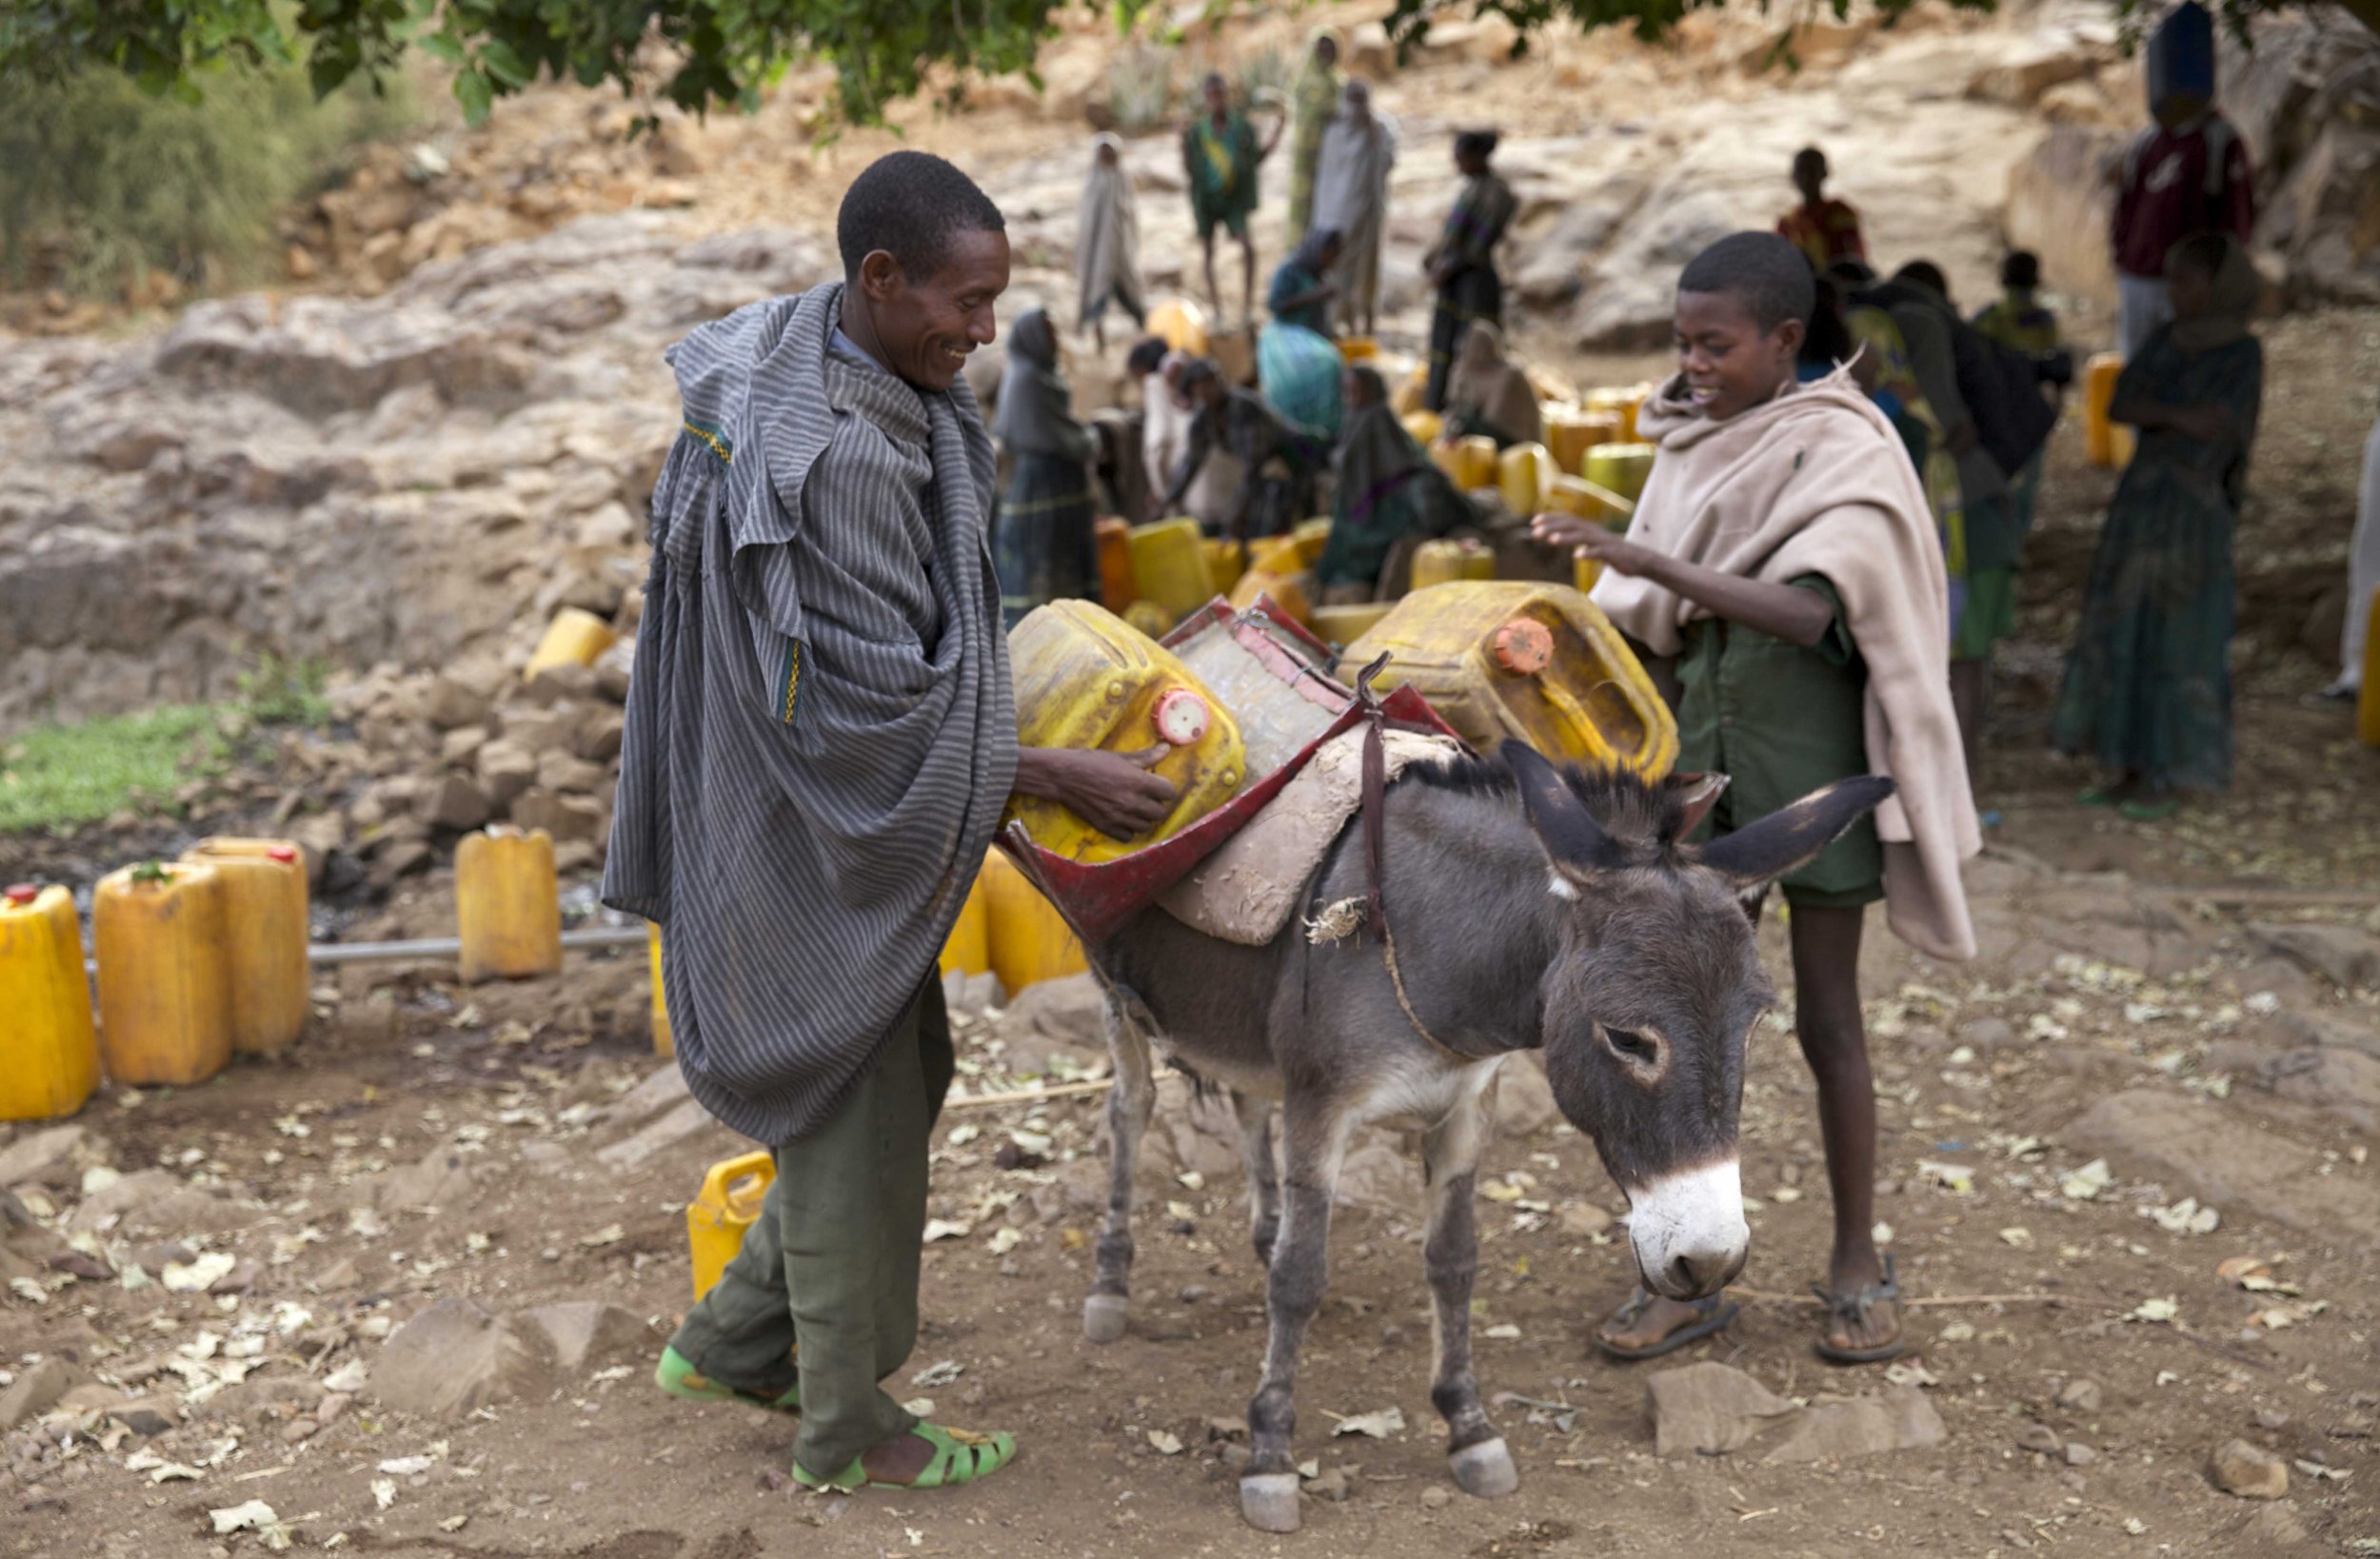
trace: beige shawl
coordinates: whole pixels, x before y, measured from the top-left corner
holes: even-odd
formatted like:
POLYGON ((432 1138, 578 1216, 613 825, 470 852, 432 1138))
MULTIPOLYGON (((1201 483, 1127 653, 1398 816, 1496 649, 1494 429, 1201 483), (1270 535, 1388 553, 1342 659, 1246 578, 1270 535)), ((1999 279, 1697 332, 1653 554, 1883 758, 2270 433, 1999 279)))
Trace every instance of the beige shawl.
POLYGON ((1541 414, 1536 394, 1525 373, 1507 360, 1503 334, 1497 326, 1484 320, 1472 322, 1461 340, 1452 367, 1446 400, 1450 411, 1476 415, 1497 430, 1500 438, 1516 443, 1538 442, 1542 433, 1541 414))
MULTIPOLYGON (((1640 409, 1638 430, 1660 450, 1627 534, 1639 544, 1726 573, 1781 582, 1815 572, 1834 583, 1868 671, 1865 727, 1871 765, 1896 780, 1897 793, 1878 809, 1889 925, 1908 943, 1936 957, 1965 959, 1976 951, 1958 864, 1980 849, 1980 837, 1947 681, 1949 631, 1945 563, 1923 488, 1892 427, 1842 369, 1812 385, 1789 386, 1774 401, 1719 423, 1699 414, 1675 381, 1640 409)), ((1704 609, 1645 580, 1606 571, 1593 596, 1615 623, 1658 655, 1677 653, 1682 626, 1704 609)))

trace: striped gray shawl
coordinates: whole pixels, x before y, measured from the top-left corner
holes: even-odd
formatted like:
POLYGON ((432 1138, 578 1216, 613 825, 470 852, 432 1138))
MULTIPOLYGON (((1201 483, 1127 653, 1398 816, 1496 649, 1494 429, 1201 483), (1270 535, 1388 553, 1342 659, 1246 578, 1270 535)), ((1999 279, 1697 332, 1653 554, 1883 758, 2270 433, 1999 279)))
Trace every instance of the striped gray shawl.
POLYGON ((662 924, 666 996, 679 1061, 693 1094, 726 1125, 770 1146, 798 1139, 830 1117, 931 970, 975 877, 1012 784, 1018 740, 987 529, 995 460, 966 384, 930 395, 831 346, 843 288, 836 284, 751 306, 695 331, 667 350, 684 400, 684 423, 652 497, 652 562, 630 695, 604 901, 662 924))

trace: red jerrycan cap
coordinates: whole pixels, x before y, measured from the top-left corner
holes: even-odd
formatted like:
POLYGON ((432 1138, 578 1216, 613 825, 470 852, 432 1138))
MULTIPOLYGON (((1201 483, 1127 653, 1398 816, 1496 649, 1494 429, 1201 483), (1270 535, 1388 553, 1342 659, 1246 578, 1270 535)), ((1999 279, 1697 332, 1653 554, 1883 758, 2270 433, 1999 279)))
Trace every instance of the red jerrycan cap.
POLYGON ((268 858, 278 863, 287 864, 295 862, 298 858, 298 852, 293 846, 286 844, 276 844, 269 847, 266 853, 268 858))
POLYGON ((1494 641, 1494 654, 1498 664, 1505 671, 1520 675, 1533 675, 1545 669, 1552 662, 1553 637, 1545 625, 1532 619, 1520 618, 1510 621, 1497 630, 1494 641))
POLYGON ((30 904, 38 898, 40 890, 37 885, 30 883, 14 883, 5 888, 5 898, 10 905, 20 907, 30 904))
POLYGON ((1174 746, 1190 746, 1203 738, 1211 722, 1211 713, 1204 699, 1188 689, 1175 688, 1161 695, 1155 705, 1153 722, 1160 739, 1174 746))

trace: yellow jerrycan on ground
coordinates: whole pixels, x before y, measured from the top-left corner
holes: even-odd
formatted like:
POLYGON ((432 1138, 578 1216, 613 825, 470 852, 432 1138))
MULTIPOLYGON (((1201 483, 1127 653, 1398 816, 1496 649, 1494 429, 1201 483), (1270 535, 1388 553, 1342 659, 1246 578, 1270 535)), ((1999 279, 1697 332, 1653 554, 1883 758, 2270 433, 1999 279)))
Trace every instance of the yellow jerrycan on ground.
POLYGON ((1415 549, 1408 590, 1415 592, 1456 581, 1487 581, 1494 577, 1495 554, 1475 539, 1427 541, 1415 549))
POLYGON ((941 973, 978 976, 990 971, 988 891, 982 873, 978 873, 938 960, 941 973))
POLYGON ((1246 773, 1242 743, 1233 718, 1171 652, 1092 602, 1066 599, 1037 607, 1010 632, 1009 646, 1021 743, 1026 746, 1104 750, 1128 754, 1157 747, 1169 749, 1152 770, 1176 785, 1180 799, 1154 832, 1128 841, 1114 840, 1057 803, 1041 798, 1020 797, 1011 801, 1004 819, 1022 821, 1039 846, 1069 859, 1093 862, 1113 858, 1178 833, 1236 794, 1246 773))
POLYGON ((524 681, 533 680, 543 671, 567 664, 589 666, 616 642, 616 636, 607 622, 579 607, 563 607, 550 622, 523 673, 524 681))
POLYGON ((1302 625, 1311 625, 1312 589, 1311 558, 1319 558, 1322 544, 1309 542, 1300 526, 1300 534, 1269 538, 1250 544, 1250 568, 1236 581, 1227 595, 1228 604, 1243 612, 1254 607, 1259 596, 1269 596, 1281 613, 1302 625))
POLYGON ((0 1025, 0 1120, 32 1120, 71 1115, 88 1100, 99 1082, 99 1058, 78 917, 71 896, 65 887, 16 884, 0 896, 0 1011, 10 1015, 0 1025))
POLYGON ((1443 431, 1444 424, 1440 414, 1423 409, 1406 413, 1400 419, 1400 424, 1411 439, 1426 450, 1438 441, 1443 431))
POLYGON ((1640 407, 1654 388, 1647 383, 1631 386, 1598 388, 1589 393, 1587 404, 1590 412, 1606 412, 1616 419, 1615 436, 1607 442, 1633 443, 1637 439, 1636 423, 1640 407))
POLYGON ((1375 602, 1338 605, 1322 605, 1315 608, 1311 626, 1317 635, 1333 645, 1341 646, 1352 642, 1369 631, 1393 611, 1398 603, 1393 602, 1375 602))
POLYGON ((693 1292, 698 1302, 718 1283, 726 1266, 736 1257, 752 1224, 757 1220, 766 1192, 775 1177, 775 1161, 768 1150, 757 1150, 709 1166, 700 1194, 685 1209, 693 1292))
POLYGON ((1180 517, 1132 528, 1127 538, 1139 598, 1155 603, 1175 622, 1207 603, 1217 592, 1210 575, 1205 541, 1196 519, 1180 517))
POLYGON ((2109 415, 2125 359, 2117 352, 2101 352, 2089 359, 2084 369, 2084 435, 2086 457, 2094 465, 2120 469, 2130 464, 2135 442, 2134 430, 2129 425, 2113 423, 2109 415))
POLYGON ((1584 475, 1589 483, 1620 497, 1633 505, 1640 497, 1651 473, 1656 456, 1655 446, 1642 444, 1605 444, 1591 448, 1586 455, 1584 475))
POLYGON ((1084 973, 1088 965, 1080 941, 1061 914, 1003 853, 996 849, 988 853, 982 876, 988 920, 988 951, 992 971, 1010 998, 1032 985, 1084 973))
POLYGON ((527 978, 558 972, 561 966, 560 910, 552 840, 544 828, 525 832, 506 825, 492 825, 486 830, 465 836, 455 851, 456 893, 461 975, 467 984, 494 978, 527 978))
POLYGON ((1392 658, 1374 686, 1413 685, 1463 738, 1483 749, 1516 737, 1549 757, 1592 764, 1625 765, 1650 780, 1666 775, 1677 757, 1677 733, 1669 710, 1616 630, 1582 593, 1565 586, 1529 582, 1458 582, 1409 596, 1387 619, 1344 652, 1339 673, 1346 681, 1384 652, 1392 658))
POLYGON ((1543 444, 1523 443, 1504 450, 1498 460, 1498 484, 1506 507, 1516 516, 1524 519, 1540 512, 1547 490, 1557 474, 1552 454, 1543 444))
POLYGON ((103 878, 92 892, 102 1057, 109 1075, 121 1084, 188 1085, 200 1082, 221 1071, 231 1056, 231 1016, 220 876, 201 862, 150 863, 122 868, 103 878))
POLYGON ((1546 420, 1546 443, 1562 474, 1574 477, 1583 475, 1585 455, 1595 444, 1621 442, 1621 419, 1618 412, 1609 409, 1591 409, 1578 411, 1567 410, 1557 413, 1546 420))
POLYGON ((236 1055, 274 1055, 298 1038, 309 1014, 308 900, 307 875, 300 851, 291 840, 212 836, 185 851, 184 859, 212 865, 220 878, 231 1006, 232 1044, 236 1055))
POLYGON ((1177 297, 1161 301, 1149 311, 1145 323, 1146 333, 1164 340, 1172 350, 1203 357, 1208 351, 1208 331, 1203 310, 1193 301, 1177 297))
POLYGON ((647 922, 648 956, 650 972, 650 1025, 654 1053, 664 1057, 674 1057, 674 1036, 667 1011, 663 973, 663 952, 659 925, 647 922))

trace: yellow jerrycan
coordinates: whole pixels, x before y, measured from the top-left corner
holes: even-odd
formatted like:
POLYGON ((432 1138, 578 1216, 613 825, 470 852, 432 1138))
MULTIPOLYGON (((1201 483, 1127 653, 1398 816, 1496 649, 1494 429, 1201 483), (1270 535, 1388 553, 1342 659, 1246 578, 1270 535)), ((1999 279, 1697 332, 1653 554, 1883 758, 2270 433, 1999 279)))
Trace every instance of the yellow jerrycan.
POLYGON ((1260 543, 1251 543, 1244 553, 1240 542, 1227 539, 1206 539, 1200 543, 1207 563, 1210 594, 1207 600, 1218 594, 1228 596, 1245 571, 1260 543))
POLYGON ((990 970, 988 901, 982 874, 978 874, 939 958, 939 967, 943 974, 981 975, 990 970))
POLYGON ((1599 388, 1589 393, 1587 401, 1589 410, 1608 413, 1616 419, 1614 437, 1606 442, 1634 443, 1637 440, 1636 423, 1639 409, 1654 388, 1648 383, 1631 386, 1599 388))
POLYGON ((557 973, 561 966, 559 894, 552 841, 544 828, 525 832, 506 824, 465 836, 455 851, 456 893, 461 975, 467 984, 494 978, 521 979, 557 973))
POLYGON ((988 853, 982 879, 985 891, 988 924, 988 949, 992 971, 1010 997, 1034 984, 1084 973, 1087 965, 1081 943, 1062 917, 1002 852, 988 853))
POLYGON ((1398 603, 1389 601, 1348 604, 1316 606, 1311 626, 1318 635, 1332 645, 1343 645, 1351 643, 1368 632, 1388 615, 1398 603))
POLYGON ((1482 749, 1516 737, 1549 757, 1592 764, 1624 765, 1652 780, 1665 775, 1677 758, 1677 734, 1669 710, 1616 630, 1581 592, 1557 584, 1493 581, 1454 582, 1410 596, 1374 630, 1347 648, 1339 662, 1343 681, 1385 652, 1393 659, 1374 685, 1381 691, 1400 683, 1414 686, 1462 737, 1482 749))
POLYGON ((589 666, 616 641, 616 636, 607 622, 579 607, 563 607, 550 622, 524 671, 524 680, 532 680, 545 670, 567 664, 589 666))
POLYGON ((1196 519, 1180 517, 1132 528, 1127 539, 1139 596, 1163 609, 1173 622, 1206 605, 1217 592, 1209 573, 1204 539, 1196 519))
POLYGON ((1425 542, 1415 549, 1409 589, 1415 592, 1459 580, 1487 581, 1494 576, 1494 554, 1475 539, 1464 539, 1425 542))
POLYGON ((1620 442, 1621 423, 1619 413, 1609 408, 1560 412, 1546 420, 1546 442, 1557 465, 1565 476, 1583 475, 1585 455, 1595 444, 1620 442))
POLYGON ((1586 457, 1584 476, 1590 483, 1620 497, 1633 505, 1640 496, 1652 469, 1656 454, 1654 446, 1642 444, 1624 443, 1601 444, 1590 449, 1586 457))
POLYGON ((2084 369, 2084 433, 2086 456, 2092 464, 2119 469, 2130 464, 2136 437, 2131 425, 2113 423, 2109 414, 2125 359, 2117 352, 2102 352, 2089 359, 2084 369))
POLYGON ((653 1048, 656 1055, 666 1057, 674 1056, 674 1036, 667 1011, 663 973, 663 951, 659 925, 647 922, 648 956, 650 971, 650 1024, 653 1048))
POLYGON ((30 1120, 71 1115, 88 1100, 99 1082, 99 1058, 78 917, 69 892, 62 886, 10 885, 0 898, 0 1010, 11 1015, 0 1026, 0 1120, 30 1120))
POLYGON ((1104 750, 1128 754, 1155 747, 1169 749, 1153 770, 1175 785, 1180 797, 1168 817, 1152 833, 1128 841, 1112 839, 1052 800, 1020 796, 1010 802, 1005 819, 1022 821, 1038 845, 1066 858, 1093 862, 1113 858, 1178 833, 1236 794, 1246 772, 1242 742, 1232 716, 1170 652, 1092 602, 1064 599, 1035 609, 1010 633, 1009 645, 1021 743, 1026 746, 1104 750))
POLYGON ((212 867, 203 863, 154 861, 109 873, 93 889, 93 916, 102 1056, 108 1074, 119 1083, 186 1085, 206 1080, 227 1065, 231 1056, 231 1016, 220 877, 212 867))
POLYGON ((212 865, 220 879, 231 1007, 232 1042, 235 1055, 273 1055, 288 1047, 301 1034, 309 1013, 308 894, 306 869, 298 847, 290 840, 211 836, 185 852, 184 859, 212 865))
POLYGON ((1495 440, 1483 436, 1472 435, 1451 440, 1442 440, 1430 445, 1430 455, 1458 489, 1467 493, 1497 485, 1498 456, 1495 440))
POLYGON ((757 1150, 708 1167, 700 1194, 685 1209, 693 1292, 698 1302, 718 1283, 726 1266, 739 1253, 749 1230, 760 1214, 763 1201, 777 1171, 772 1154, 766 1150, 757 1150))
POLYGON ((1423 409, 1405 413, 1400 419, 1400 424, 1408 435, 1426 450, 1438 440, 1443 430, 1443 421, 1439 414, 1423 409))
POLYGON ((1498 459, 1498 483, 1505 505, 1515 516, 1526 519, 1540 511, 1547 489, 1557 474, 1551 453, 1543 444, 1523 443, 1504 450, 1498 459))
MULTIPOLYGON (((1240 577, 1226 596, 1230 606, 1243 612, 1253 607, 1260 596, 1269 596, 1282 614, 1306 626, 1312 622, 1312 582, 1308 539, 1299 533, 1289 536, 1270 538, 1250 544, 1250 569, 1240 577)), ((1319 558, 1320 544, 1311 546, 1312 557, 1319 558)))
POLYGON ((1198 356, 1207 355, 1209 343, 1208 332, 1203 311, 1195 302, 1178 297, 1162 301, 1150 310, 1145 323, 1146 333, 1164 340, 1172 350, 1198 356))

